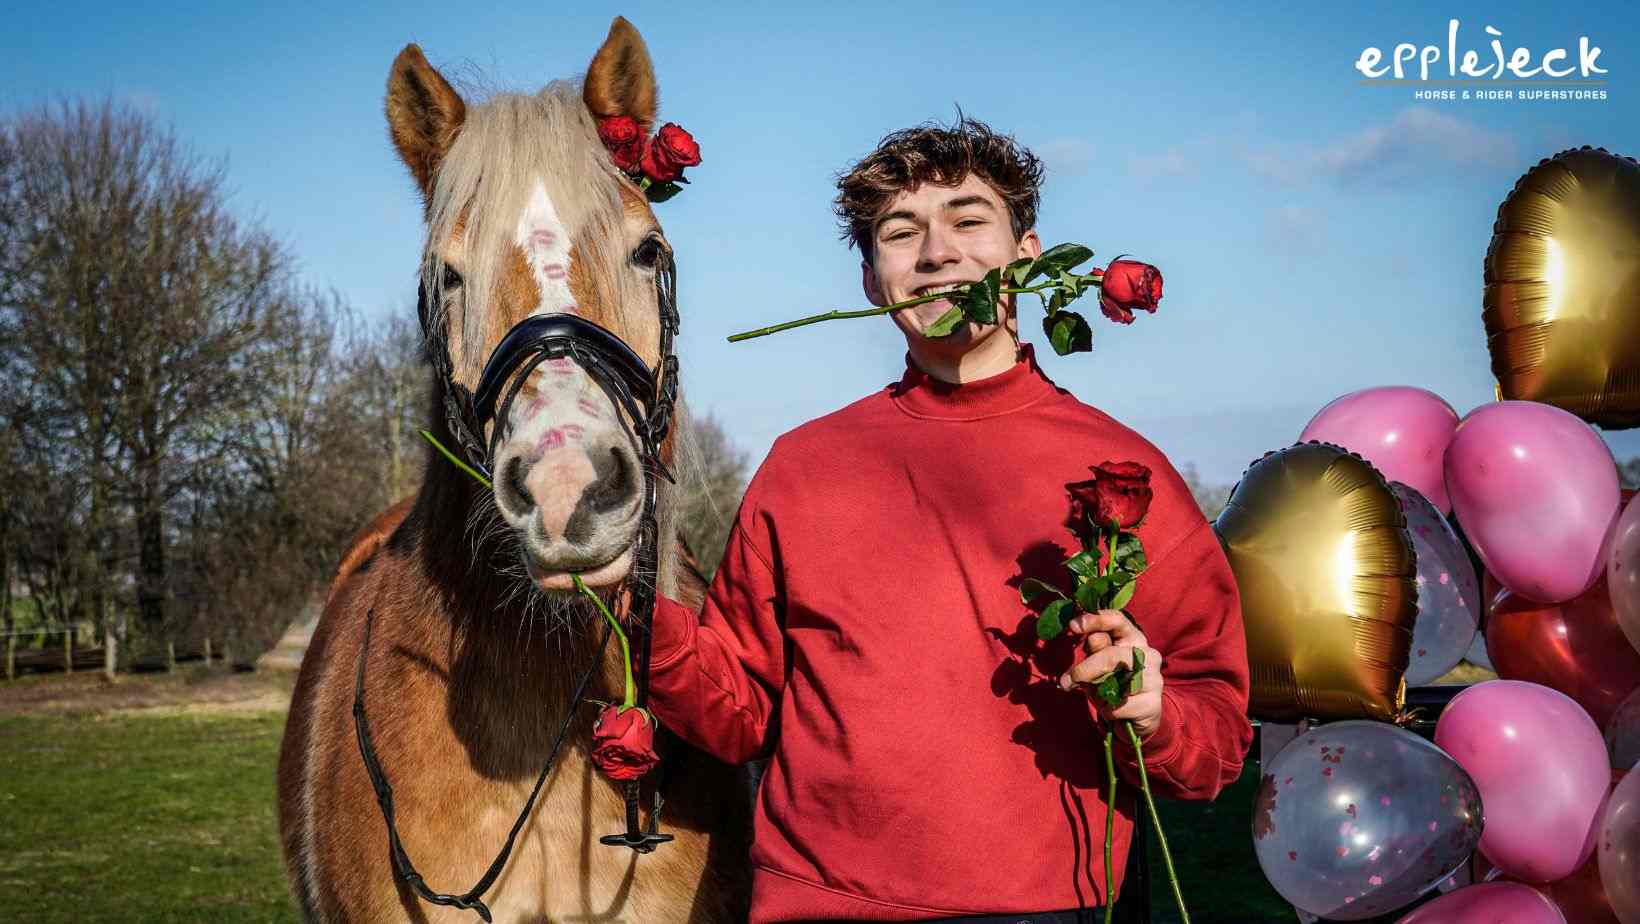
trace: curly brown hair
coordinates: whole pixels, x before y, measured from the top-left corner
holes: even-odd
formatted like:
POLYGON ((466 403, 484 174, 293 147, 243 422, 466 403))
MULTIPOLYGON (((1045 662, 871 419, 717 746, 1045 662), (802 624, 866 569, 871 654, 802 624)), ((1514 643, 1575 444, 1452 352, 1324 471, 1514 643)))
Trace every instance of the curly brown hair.
POLYGON ((873 236, 875 219, 898 194, 930 181, 940 185, 958 185, 971 173, 977 174, 995 189, 1009 210, 1012 231, 1016 240, 1035 226, 1043 171, 1040 159, 1010 136, 999 134, 983 122, 960 115, 955 125, 943 126, 933 122, 889 133, 874 150, 838 178, 834 209, 841 227, 841 237, 856 246, 868 262, 874 259, 873 236))

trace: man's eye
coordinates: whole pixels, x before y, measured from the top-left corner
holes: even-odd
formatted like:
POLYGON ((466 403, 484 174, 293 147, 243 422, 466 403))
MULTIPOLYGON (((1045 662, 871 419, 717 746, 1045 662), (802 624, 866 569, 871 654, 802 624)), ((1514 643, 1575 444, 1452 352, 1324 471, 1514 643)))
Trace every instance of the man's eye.
POLYGON ((895 241, 904 239, 913 236, 914 232, 907 230, 893 232, 885 237, 885 241, 895 241))
POLYGON ((958 221, 958 227, 965 227, 976 226, 984 224, 983 219, 971 218, 958 221))

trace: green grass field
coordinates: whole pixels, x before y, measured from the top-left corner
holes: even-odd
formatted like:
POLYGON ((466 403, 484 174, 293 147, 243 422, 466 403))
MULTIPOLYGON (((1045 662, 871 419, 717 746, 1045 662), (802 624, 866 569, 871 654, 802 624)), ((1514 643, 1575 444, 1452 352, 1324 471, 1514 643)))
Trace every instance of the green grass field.
MULTIPOLYGON (((274 772, 284 714, 265 705, 279 685, 245 675, 237 679, 219 674, 204 682, 186 678, 133 678, 116 685, 121 705, 139 704, 141 709, 113 709, 92 678, 34 678, 0 689, 0 890, 27 921, 242 922, 298 921, 299 914, 287 894, 276 839, 274 772), (182 703, 201 698, 220 704, 233 700, 228 684, 255 684, 233 708, 203 712, 182 703), (73 684, 72 697, 46 697, 52 687, 73 684)), ((1296 921, 1291 911, 1260 875, 1249 830, 1252 796, 1259 777, 1252 762, 1240 780, 1211 804, 1161 802, 1193 923, 1241 924, 1296 921)), ((1155 924, 1178 921, 1153 841, 1152 907, 1155 924)))

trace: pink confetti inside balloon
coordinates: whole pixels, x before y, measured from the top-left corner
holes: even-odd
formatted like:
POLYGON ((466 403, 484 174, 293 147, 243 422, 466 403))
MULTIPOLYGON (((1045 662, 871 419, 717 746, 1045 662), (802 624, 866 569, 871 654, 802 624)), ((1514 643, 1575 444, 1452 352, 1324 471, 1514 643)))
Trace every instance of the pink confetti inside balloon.
POLYGON ((1438 884, 1466 862, 1482 835, 1482 805, 1474 784, 1450 756, 1412 732, 1375 720, 1326 723, 1294 739, 1270 760, 1255 800, 1253 827, 1255 853, 1268 880, 1286 900, 1304 912, 1335 920, 1361 920, 1396 911, 1438 884))

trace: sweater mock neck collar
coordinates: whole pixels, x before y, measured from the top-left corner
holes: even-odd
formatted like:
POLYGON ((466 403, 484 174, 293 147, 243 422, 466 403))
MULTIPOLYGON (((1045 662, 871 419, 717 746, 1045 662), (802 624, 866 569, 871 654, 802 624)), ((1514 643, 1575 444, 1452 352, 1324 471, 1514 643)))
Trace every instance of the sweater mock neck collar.
POLYGON ((950 383, 931 376, 916 365, 910 353, 906 354, 906 370, 901 380, 889 388, 891 397, 900 408, 915 416, 938 419, 967 420, 993 416, 1019 410, 1057 391, 1056 387, 1037 364, 1032 343, 1021 342, 1019 359, 1007 370, 985 378, 959 384, 950 383))

